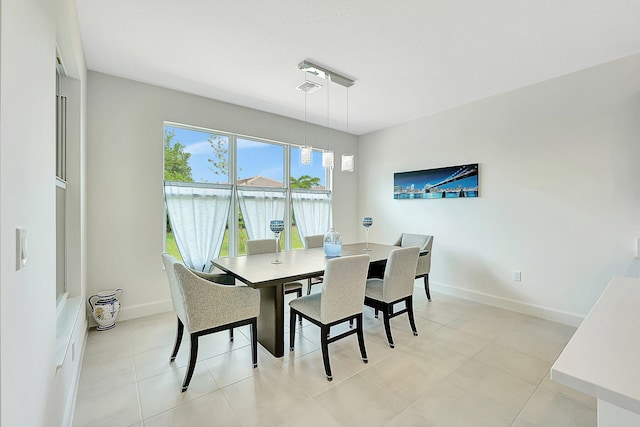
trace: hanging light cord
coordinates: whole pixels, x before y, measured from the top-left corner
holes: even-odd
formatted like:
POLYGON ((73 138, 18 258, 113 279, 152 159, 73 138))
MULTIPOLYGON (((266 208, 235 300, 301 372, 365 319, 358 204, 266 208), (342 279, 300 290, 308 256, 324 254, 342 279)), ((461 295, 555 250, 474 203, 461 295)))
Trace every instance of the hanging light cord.
MULTIPOLYGON (((304 137, 304 143, 305 147, 307 144, 307 91, 304 92, 305 100, 305 114, 304 118, 305 118, 304 137)), ((304 75, 304 76, 306 82, 306 71, 304 75)))
POLYGON ((326 125, 327 133, 327 143, 326 148, 328 152, 329 148, 329 138, 330 134, 329 127, 329 118, 330 104, 329 100, 330 90, 330 83, 328 78, 327 81, 327 127, 326 125))
POLYGON ((346 124, 347 136, 348 138, 349 128, 349 89, 347 86, 346 101, 347 106, 346 117, 346 124))

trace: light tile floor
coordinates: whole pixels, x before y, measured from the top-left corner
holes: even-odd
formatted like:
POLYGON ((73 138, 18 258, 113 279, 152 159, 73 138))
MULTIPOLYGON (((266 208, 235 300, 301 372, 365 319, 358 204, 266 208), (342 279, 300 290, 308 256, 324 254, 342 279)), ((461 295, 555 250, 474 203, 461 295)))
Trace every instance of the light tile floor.
POLYGON ((80 379, 73 426, 290 426, 452 426, 461 427, 596 426, 596 400, 549 380, 550 367, 575 331, 572 327, 433 292, 433 302, 427 302, 422 287, 416 287, 414 306, 419 337, 413 337, 405 314, 391 320, 396 349, 388 348, 381 320, 374 318, 372 310, 365 308, 365 339, 370 363, 362 364, 355 335, 331 344, 329 348, 334 380, 326 382, 319 344, 319 328, 306 322, 297 330, 295 351, 278 360, 259 347, 259 368, 251 369, 248 327, 237 329, 234 342, 230 342, 226 331, 200 338, 198 363, 188 391, 181 394, 180 389, 188 360, 189 346, 186 336, 175 363, 168 362, 175 336, 176 314, 168 313, 118 323, 115 329, 103 332, 89 331, 80 379))

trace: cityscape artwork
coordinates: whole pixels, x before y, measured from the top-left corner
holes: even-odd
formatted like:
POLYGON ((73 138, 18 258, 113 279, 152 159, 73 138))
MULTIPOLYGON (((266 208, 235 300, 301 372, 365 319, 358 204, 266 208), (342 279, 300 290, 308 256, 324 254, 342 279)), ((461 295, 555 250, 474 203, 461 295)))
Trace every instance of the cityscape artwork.
POLYGON ((478 164, 472 164, 414 171, 394 173, 394 199, 430 199, 455 198, 478 197, 478 164))

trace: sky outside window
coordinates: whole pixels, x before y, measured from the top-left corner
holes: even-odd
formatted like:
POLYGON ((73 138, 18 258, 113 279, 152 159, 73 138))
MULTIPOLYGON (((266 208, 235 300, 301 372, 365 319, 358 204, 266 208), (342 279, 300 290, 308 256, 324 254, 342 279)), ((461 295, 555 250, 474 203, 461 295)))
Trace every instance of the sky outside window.
MULTIPOLYGON (((184 151, 190 153, 189 164, 193 181, 197 182, 218 183, 229 183, 228 172, 215 167, 211 160, 228 165, 229 135, 209 132, 201 130, 165 125, 165 133, 170 132, 174 133, 172 144, 178 142, 185 146, 184 151)), ((260 141, 242 138, 238 138, 237 143, 238 179, 245 179, 260 176, 282 183, 284 179, 284 145, 267 143, 260 141)), ((291 177, 299 178, 305 175, 319 179, 320 188, 326 188, 325 170, 322 166, 322 152, 318 150, 312 150, 312 165, 301 165, 300 160, 300 151, 299 147, 291 146, 290 159, 291 177)))
POLYGON ((222 134, 217 134, 209 132, 165 125, 165 134, 173 132, 174 136, 171 141, 172 145, 177 142, 185 146, 184 151, 190 154, 189 165, 191 168, 191 176, 194 182, 221 183, 228 183, 228 158, 229 136, 222 134), (222 161, 227 163, 227 170, 216 168, 210 160, 221 161, 216 155, 216 152, 212 146, 212 143, 218 147, 218 151, 223 158, 222 161))

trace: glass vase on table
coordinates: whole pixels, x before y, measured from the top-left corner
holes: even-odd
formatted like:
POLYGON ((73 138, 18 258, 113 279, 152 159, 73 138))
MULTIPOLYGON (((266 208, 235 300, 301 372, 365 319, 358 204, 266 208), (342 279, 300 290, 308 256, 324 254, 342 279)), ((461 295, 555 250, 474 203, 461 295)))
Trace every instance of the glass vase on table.
POLYGON ((323 246, 324 252, 327 257, 336 257, 340 255, 342 248, 342 244, 341 237, 340 233, 336 231, 336 229, 332 227, 325 235, 323 241, 323 246))
POLYGON ((275 260, 271 262, 274 264, 280 264, 283 262, 278 258, 280 247, 280 234, 284 229, 284 221, 280 220, 270 220, 270 230, 275 233, 275 260))
POLYGON ((365 229, 366 240, 365 241, 365 246, 364 251, 371 251, 371 250, 368 245, 369 241, 368 235, 369 229, 372 225, 373 221, 372 217, 363 217, 361 223, 362 221, 362 224, 365 229))

